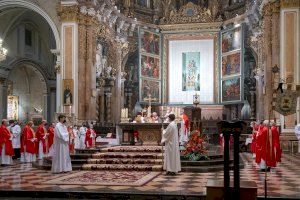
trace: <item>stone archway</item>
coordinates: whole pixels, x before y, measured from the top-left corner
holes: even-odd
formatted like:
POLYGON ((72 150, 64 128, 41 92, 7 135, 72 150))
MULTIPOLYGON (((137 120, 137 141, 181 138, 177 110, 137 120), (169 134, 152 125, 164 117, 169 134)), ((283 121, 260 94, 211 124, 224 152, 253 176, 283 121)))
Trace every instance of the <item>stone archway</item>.
POLYGON ((31 10, 37 13, 43 17, 48 23, 52 30, 55 38, 56 44, 56 49, 59 50, 60 50, 61 41, 60 40, 59 32, 56 25, 49 15, 41 8, 35 4, 31 2, 23 0, 1 0, 0 3, 0 10, 11 8, 21 7, 22 8, 26 8, 31 10))

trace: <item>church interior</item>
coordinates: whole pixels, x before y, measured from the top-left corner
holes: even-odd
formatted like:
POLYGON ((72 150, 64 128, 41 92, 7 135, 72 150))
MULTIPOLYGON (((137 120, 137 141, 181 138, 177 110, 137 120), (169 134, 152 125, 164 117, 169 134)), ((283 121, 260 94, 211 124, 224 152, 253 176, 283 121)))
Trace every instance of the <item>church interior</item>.
POLYGON ((0 198, 9 199, 195 199, 300 199, 300 8, 300 0, 47 0, 0 0, 0 138, 0 198))

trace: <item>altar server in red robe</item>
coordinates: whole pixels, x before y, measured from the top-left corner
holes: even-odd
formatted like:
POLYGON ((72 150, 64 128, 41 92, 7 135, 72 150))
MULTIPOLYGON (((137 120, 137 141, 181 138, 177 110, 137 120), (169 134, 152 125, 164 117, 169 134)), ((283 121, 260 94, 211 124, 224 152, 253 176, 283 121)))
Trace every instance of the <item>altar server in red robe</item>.
POLYGON ((32 129, 33 125, 33 121, 29 121, 27 125, 24 127, 21 138, 21 162, 35 162, 36 160, 36 141, 37 141, 34 130, 32 129))
POLYGON ((46 127, 46 120, 43 120, 41 124, 38 127, 36 133, 37 142, 36 145, 38 157, 38 159, 42 159, 47 156, 49 150, 48 143, 48 135, 45 125, 46 127))
POLYGON ((262 171, 263 170, 267 169, 269 171, 271 167, 276 167, 277 162, 279 162, 281 158, 281 152, 279 142, 279 136, 277 127, 273 126, 272 128, 269 127, 269 123, 268 120, 265 120, 262 128, 257 137, 257 147, 256 152, 257 150, 257 156, 256 161, 259 165, 262 171))
POLYGON ((256 145, 257 141, 256 143, 256 138, 258 131, 259 126, 256 122, 252 122, 252 130, 253 128, 252 133, 252 140, 251 147, 251 151, 253 155, 253 158, 256 158, 256 145))
POLYGON ((47 132, 48 132, 48 147, 49 151, 48 153, 48 157, 52 157, 53 153, 53 145, 54 135, 55 123, 54 123, 50 124, 50 125, 47 132))
POLYGON ((86 134, 85 141, 86 147, 87 149, 92 148, 93 148, 93 141, 96 136, 96 135, 94 131, 91 127, 91 125, 88 125, 88 128, 86 134))
POLYGON ((281 162, 281 151, 282 153, 280 146, 279 133, 278 128, 274 122, 272 123, 271 132, 271 158, 270 162, 268 166, 272 167, 276 167, 277 163, 281 162))
POLYGON ((8 125, 8 123, 6 119, 3 119, 0 128, 0 164, 3 165, 11 165, 13 161, 12 160, 12 156, 14 156, 14 150, 12 144, 13 135, 10 132, 7 127, 8 125))
POLYGON ((68 130, 67 128, 69 135, 69 150, 70 154, 74 154, 75 152, 75 147, 74 149, 75 145, 75 140, 74 142, 75 138, 73 130, 73 127, 72 126, 68 126, 68 130))
POLYGON ((265 120, 262 125, 259 126, 259 130, 256 139, 257 144, 256 145, 256 163, 259 164, 261 170, 265 170, 266 168, 266 156, 267 158, 266 149, 271 147, 269 146, 271 145, 267 145, 268 134, 269 130, 268 126, 268 122, 265 120))
POLYGON ((55 123, 53 123, 49 126, 48 131, 48 142, 49 150, 52 146, 54 137, 54 133, 55 123))

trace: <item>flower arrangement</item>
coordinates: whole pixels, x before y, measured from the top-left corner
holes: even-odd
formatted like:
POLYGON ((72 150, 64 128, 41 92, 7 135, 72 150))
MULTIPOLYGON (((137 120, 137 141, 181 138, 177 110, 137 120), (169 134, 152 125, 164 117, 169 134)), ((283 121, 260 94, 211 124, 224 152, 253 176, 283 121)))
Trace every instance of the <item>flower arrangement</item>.
POLYGON ((208 159, 207 150, 204 145, 205 141, 205 137, 204 137, 199 130, 195 130, 190 134, 188 142, 185 143, 185 149, 183 152, 184 157, 190 159, 188 160, 197 161, 205 159, 208 159))

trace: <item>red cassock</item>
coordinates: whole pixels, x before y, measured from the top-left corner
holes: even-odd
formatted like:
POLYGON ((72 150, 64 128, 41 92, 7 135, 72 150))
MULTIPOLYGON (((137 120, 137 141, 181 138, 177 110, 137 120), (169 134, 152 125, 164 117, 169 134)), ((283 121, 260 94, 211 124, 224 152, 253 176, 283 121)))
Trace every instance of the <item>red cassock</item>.
POLYGON ((36 136, 37 140, 36 142, 37 154, 39 151, 39 143, 41 140, 43 147, 43 153, 46 154, 47 152, 47 142, 45 138, 45 136, 46 130, 44 125, 42 124, 38 126, 38 128, 36 132, 36 136))
POLYGON ((189 129, 189 119, 187 115, 185 114, 183 114, 183 118, 185 130, 186 135, 187 134, 189 129))
POLYGON ((281 154, 282 152, 280 147, 279 132, 277 127, 276 126, 272 126, 271 128, 272 138, 271 154, 270 167, 276 167, 276 164, 279 162, 281 162, 281 154))
POLYGON ((48 132, 49 136, 48 134, 48 144, 50 150, 51 145, 52 147, 54 136, 54 128, 53 127, 49 127, 48 132))
POLYGON ((256 150, 255 148, 256 156, 256 160, 255 158, 256 163, 260 163, 262 158, 263 153, 265 156, 265 152, 266 140, 268 132, 268 128, 262 125, 259 125, 258 131, 256 137, 256 150))
POLYGON ((262 159, 266 161, 266 166, 269 167, 276 167, 277 162, 281 162, 281 153, 278 130, 276 126, 273 126, 270 130, 267 126, 263 126, 260 130, 256 138, 257 138, 256 153, 256 163, 260 163, 262 159))
POLYGON ((87 148, 92 148, 93 146, 93 139, 92 135, 94 135, 95 134, 93 130, 89 129, 88 129, 86 133, 85 142, 87 148))
POLYGON ((252 135, 251 151, 252 153, 256 153, 256 138, 259 125, 258 127, 258 125, 254 125, 252 135))
POLYGON ((73 147, 75 147, 74 140, 75 136, 74 138, 74 133, 72 128, 68 128, 69 136, 69 140, 70 138, 69 143, 69 151, 70 153, 74 153, 75 148, 73 147))
POLYGON ((4 143, 5 145, 5 154, 8 156, 14 156, 14 149, 13 151, 12 141, 10 140, 11 136, 11 134, 5 125, 1 125, 0 128, 0 156, 2 153, 2 147, 4 143))
POLYGON ((21 153, 24 152, 25 147, 26 145, 26 151, 27 153, 36 154, 36 142, 31 140, 35 138, 35 134, 31 127, 27 125, 26 125, 23 130, 21 138, 21 153))

